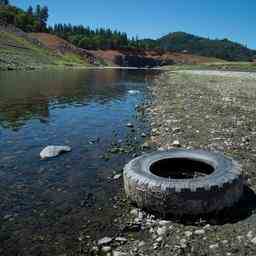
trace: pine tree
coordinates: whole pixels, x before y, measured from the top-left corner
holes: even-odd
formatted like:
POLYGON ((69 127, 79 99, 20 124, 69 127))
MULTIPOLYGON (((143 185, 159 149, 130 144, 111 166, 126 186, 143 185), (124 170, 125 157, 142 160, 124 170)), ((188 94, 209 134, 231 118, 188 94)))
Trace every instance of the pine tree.
POLYGON ((9 0, 0 0, 0 5, 9 5, 9 0))
POLYGON ((29 6, 27 10, 27 14, 30 16, 33 16, 33 7, 31 6, 29 6))

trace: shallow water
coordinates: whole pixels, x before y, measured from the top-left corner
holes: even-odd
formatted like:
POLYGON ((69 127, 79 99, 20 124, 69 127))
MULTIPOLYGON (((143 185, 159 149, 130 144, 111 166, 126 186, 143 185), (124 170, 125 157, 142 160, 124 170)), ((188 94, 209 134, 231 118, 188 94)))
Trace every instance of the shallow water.
MULTIPOLYGON (((1 252, 16 253, 31 246, 32 242, 41 248, 41 252, 49 252, 42 245, 42 240, 38 245, 30 236, 41 234, 40 231, 54 233, 57 237, 61 232, 66 245, 68 241, 63 234, 63 227, 59 221, 65 216, 66 225, 72 225, 72 221, 66 219, 75 214, 80 214, 80 210, 92 207, 107 207, 109 198, 112 192, 111 186, 106 185, 115 173, 121 172, 124 164, 132 155, 132 150, 127 154, 114 154, 108 155, 111 148, 139 144, 143 140, 139 134, 146 129, 146 125, 138 116, 135 106, 143 103, 147 86, 155 72, 151 71, 133 70, 56 70, 52 71, 22 72, 0 72, 0 215, 1 219, 0 242, 5 249, 1 252), (46 145, 70 145, 73 151, 50 160, 40 160, 39 153, 46 145), (128 122, 134 124, 134 129, 126 127, 128 122), (9 251, 13 243, 17 243, 17 248, 9 251)), ((44 244, 48 248, 49 240, 44 244)), ((74 228, 74 232, 80 232, 74 228)))

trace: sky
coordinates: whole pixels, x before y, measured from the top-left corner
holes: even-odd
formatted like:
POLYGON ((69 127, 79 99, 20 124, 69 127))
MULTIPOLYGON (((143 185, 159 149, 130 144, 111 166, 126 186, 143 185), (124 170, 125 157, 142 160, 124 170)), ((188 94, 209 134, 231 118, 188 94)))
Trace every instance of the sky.
POLYGON ((48 23, 52 25, 55 23, 70 23, 74 25, 82 24, 93 28, 100 27, 115 29, 123 32, 127 32, 128 36, 137 36, 140 38, 157 38, 171 32, 182 31, 189 33, 214 39, 217 38, 221 39, 226 38, 244 44, 251 48, 256 49, 256 20, 255 16, 256 10, 256 0, 157 0, 77 0, 70 1, 56 0, 10 0, 11 4, 27 9, 29 5, 35 6, 37 4, 48 6, 50 15, 48 23))

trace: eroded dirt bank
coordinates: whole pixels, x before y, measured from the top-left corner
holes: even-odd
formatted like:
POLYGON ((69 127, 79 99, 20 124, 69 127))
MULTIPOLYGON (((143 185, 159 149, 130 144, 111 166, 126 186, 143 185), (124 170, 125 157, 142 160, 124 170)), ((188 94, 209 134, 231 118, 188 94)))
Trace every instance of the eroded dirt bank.
POLYGON ((115 255, 215 255, 256 255, 256 217, 255 213, 256 201, 256 196, 254 192, 256 188, 255 170, 256 140, 256 123, 255 119, 256 109, 256 76, 252 74, 199 72, 189 72, 165 72, 155 81, 152 91, 154 96, 152 104, 148 107, 147 112, 148 117, 151 121, 152 133, 149 144, 156 145, 160 150, 170 148, 174 145, 189 148, 198 148, 222 151, 238 160, 243 166, 244 172, 248 179, 248 186, 241 201, 231 209, 227 209, 219 215, 205 216, 196 220, 189 218, 179 220, 160 218, 141 211, 127 204, 126 213, 122 210, 122 215, 115 221, 120 224, 120 233, 108 240, 95 242, 91 250, 92 254, 115 255))

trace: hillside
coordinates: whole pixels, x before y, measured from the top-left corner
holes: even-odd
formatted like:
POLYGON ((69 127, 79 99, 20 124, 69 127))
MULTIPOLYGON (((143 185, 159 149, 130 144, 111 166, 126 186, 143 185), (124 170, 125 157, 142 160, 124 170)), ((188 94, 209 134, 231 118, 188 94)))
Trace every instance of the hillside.
POLYGON ((147 67, 162 66, 166 65, 181 64, 195 64, 214 63, 218 62, 219 63, 224 63, 225 61, 215 58, 211 58, 207 57, 188 54, 180 53, 168 52, 164 52, 153 50, 142 50, 140 51, 136 50, 125 50, 94 50, 88 51, 92 54, 98 59, 104 61, 107 65, 114 66, 126 66, 147 67))
POLYGON ((171 33, 155 41, 158 47, 166 51, 185 52, 192 54, 202 55, 203 56, 214 57, 231 61, 250 61, 254 59, 256 55, 256 51, 248 48, 240 44, 231 41, 227 39, 219 40, 213 40, 189 34, 182 32, 174 32, 176 33, 171 33))
POLYGON ((87 57, 88 56, 84 57, 74 51, 57 52, 49 48, 44 46, 43 43, 34 36, 23 32, 23 31, 12 26, 6 26, 0 25, 0 70, 33 69, 51 66, 89 66, 89 61, 87 57))

